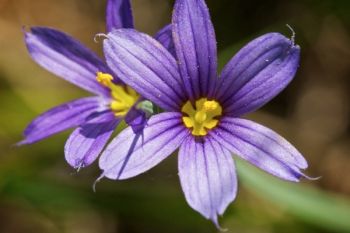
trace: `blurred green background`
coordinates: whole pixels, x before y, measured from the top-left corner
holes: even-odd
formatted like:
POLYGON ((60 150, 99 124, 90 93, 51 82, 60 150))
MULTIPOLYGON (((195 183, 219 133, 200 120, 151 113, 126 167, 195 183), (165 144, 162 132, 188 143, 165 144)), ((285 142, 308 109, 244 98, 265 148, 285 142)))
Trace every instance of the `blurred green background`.
MULTIPOLYGON (((101 44, 93 43, 93 36, 99 32, 104 32, 105 1, 95 0, 0 0, 0 204, 0 233, 7 233, 130 233, 148 233, 217 232, 212 223, 204 219, 186 204, 178 181, 176 156, 172 156, 150 172, 130 180, 118 182, 103 180, 97 185, 97 193, 92 192, 92 185, 99 173, 96 163, 92 166, 77 173, 66 164, 63 153, 63 147, 69 131, 32 145, 18 148, 12 146, 21 139, 21 132, 36 115, 60 103, 88 94, 43 70, 30 59, 23 43, 22 26, 40 25, 54 27, 69 33, 101 54, 101 44)), ((350 104, 350 0, 303 0, 287 1, 207 0, 216 30, 221 66, 246 42, 265 32, 278 31, 290 37, 291 33, 285 24, 290 24, 296 32, 296 42, 303 48, 300 68, 295 79, 287 89, 258 112, 247 116, 277 131, 290 141, 306 156, 310 166, 306 173, 312 177, 323 176, 317 181, 302 181, 300 185, 282 182, 238 160, 239 195, 220 220, 222 226, 235 233, 310 232, 350 232, 350 104)), ((173 1, 159 0, 132 0, 136 21, 136 26, 139 30, 152 34, 169 22, 173 1)))

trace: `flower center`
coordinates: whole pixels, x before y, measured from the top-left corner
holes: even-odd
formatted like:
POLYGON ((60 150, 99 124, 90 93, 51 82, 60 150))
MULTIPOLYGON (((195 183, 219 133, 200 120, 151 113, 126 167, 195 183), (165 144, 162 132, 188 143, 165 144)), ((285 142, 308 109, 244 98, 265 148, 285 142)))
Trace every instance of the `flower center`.
POLYGON ((118 85, 112 82, 113 80, 113 76, 107 73, 97 72, 96 80, 102 85, 110 89, 111 93, 112 100, 110 104, 111 109, 117 117, 125 116, 133 105, 135 104, 139 97, 139 95, 133 89, 128 86, 124 86, 118 85))
POLYGON ((204 136, 208 134, 208 130, 215 128, 218 124, 219 120, 214 118, 222 116, 222 108, 218 102, 214 100, 209 101, 205 98, 201 98, 195 102, 195 109, 192 105, 190 101, 187 101, 185 105, 182 107, 181 111, 185 114, 182 118, 184 124, 187 128, 191 129, 194 136, 204 136))

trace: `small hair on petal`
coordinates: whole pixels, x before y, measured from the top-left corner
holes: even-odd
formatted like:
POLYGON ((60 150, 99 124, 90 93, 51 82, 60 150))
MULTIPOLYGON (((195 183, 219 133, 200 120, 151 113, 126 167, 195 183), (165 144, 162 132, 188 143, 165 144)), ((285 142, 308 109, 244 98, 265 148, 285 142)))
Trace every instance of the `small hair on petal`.
POLYGON ((307 180, 316 181, 322 178, 322 176, 315 177, 311 177, 304 174, 303 173, 303 177, 307 179, 307 180))
POLYGON ((292 33, 291 39, 290 39, 292 43, 292 44, 290 45, 295 46, 295 36, 296 34, 292 27, 288 24, 286 24, 287 27, 292 33))
POLYGON ((84 161, 82 159, 78 164, 78 165, 73 168, 76 169, 76 173, 79 173, 80 170, 85 167, 84 161))
POLYGON ((92 188, 94 193, 96 193, 96 187, 97 183, 101 181, 105 176, 103 172, 95 181, 93 184, 92 188))
POLYGON ((101 36, 103 39, 109 39, 108 35, 104 33, 98 33, 96 34, 95 34, 94 38, 94 42, 97 43, 101 42, 100 41, 101 36))
POLYGON ((218 220, 218 216, 216 215, 215 217, 211 218, 211 222, 212 221, 219 232, 227 232, 228 230, 228 228, 222 228, 219 223, 218 220))

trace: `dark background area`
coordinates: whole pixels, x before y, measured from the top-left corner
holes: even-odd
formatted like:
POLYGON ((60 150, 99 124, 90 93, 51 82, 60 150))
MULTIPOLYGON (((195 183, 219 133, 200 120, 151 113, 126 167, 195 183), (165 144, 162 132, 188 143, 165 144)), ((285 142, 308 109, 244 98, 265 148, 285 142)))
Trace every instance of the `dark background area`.
MULTIPOLYGON (((132 179, 119 182, 104 180, 97 184, 97 193, 92 192, 92 184, 99 175, 97 163, 77 173, 66 164, 63 153, 63 147, 69 131, 32 145, 17 148, 12 146, 20 140, 23 129, 38 114, 59 104, 88 94, 44 70, 30 59, 23 42, 22 26, 30 27, 36 25, 57 28, 74 36, 101 55, 101 44, 93 41, 94 34, 104 31, 105 0, 0 0, 0 224, 0 233, 112 233, 201 232, 217 232, 213 224, 203 218, 186 204, 178 180, 176 154, 148 173, 132 179)), ((299 184, 282 182, 253 168, 242 161, 238 161, 239 193, 235 202, 231 204, 220 222, 230 232, 242 233, 307 232, 315 233, 350 232, 350 108, 350 2, 346 0, 306 0, 284 1, 207 0, 215 27, 220 55, 220 68, 245 43, 264 33, 275 31, 290 37, 292 33, 285 25, 290 24, 296 32, 296 42, 302 49, 300 68, 294 81, 276 98, 257 112, 246 116, 277 131, 295 145, 309 161, 308 175, 321 178, 316 181, 303 181, 299 184)), ((173 0, 132 0, 137 29, 152 34, 170 21, 173 0)))

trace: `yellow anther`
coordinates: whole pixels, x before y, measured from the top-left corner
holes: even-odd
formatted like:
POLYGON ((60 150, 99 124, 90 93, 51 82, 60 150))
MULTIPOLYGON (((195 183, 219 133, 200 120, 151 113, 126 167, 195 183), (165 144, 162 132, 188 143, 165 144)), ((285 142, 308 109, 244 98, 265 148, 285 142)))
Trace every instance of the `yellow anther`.
POLYGON ((111 100, 110 107, 113 112, 114 112, 115 116, 120 117, 125 116, 133 105, 135 104, 139 97, 139 95, 131 88, 127 86, 118 85, 112 82, 113 80, 113 76, 107 73, 97 72, 96 80, 102 85, 110 89, 112 101, 111 100))
POLYGON ((111 87, 109 86, 113 84, 112 82, 113 78, 112 75, 111 75, 107 73, 97 72, 97 75, 96 80, 101 84, 106 87, 111 87))
POLYGON ((219 107, 219 103, 215 101, 205 101, 203 107, 204 105, 204 109, 207 111, 212 111, 219 107))
POLYGON ((190 128, 194 126, 193 123, 193 122, 190 117, 184 117, 182 118, 184 123, 187 128, 190 128))
POLYGON ((208 130, 215 128, 220 121, 216 118, 222 115, 222 108, 218 102, 214 100, 210 100, 210 101, 205 98, 201 98, 195 102, 195 109, 192 105, 190 101, 186 102, 186 104, 182 107, 181 111, 185 114, 182 118, 184 125, 188 128, 192 130, 192 134, 196 136, 204 136, 208 134, 208 130))

